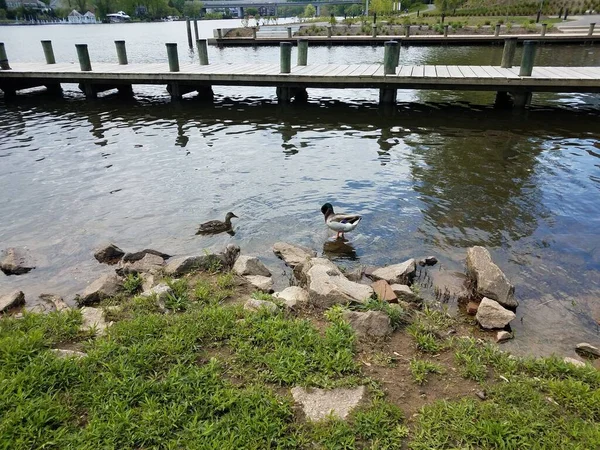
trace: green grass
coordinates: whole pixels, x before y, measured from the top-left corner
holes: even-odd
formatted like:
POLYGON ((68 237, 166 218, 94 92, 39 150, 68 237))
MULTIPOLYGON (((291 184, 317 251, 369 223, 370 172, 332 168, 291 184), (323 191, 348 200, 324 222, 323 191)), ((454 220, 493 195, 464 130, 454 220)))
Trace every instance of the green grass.
POLYGON ((124 290, 127 294, 132 295, 140 291, 143 283, 142 277, 138 274, 128 274, 125 278, 123 282, 123 286, 124 290))
POLYGON ((439 364, 424 360, 412 359, 410 362, 410 367, 411 373, 415 382, 422 385, 427 381, 427 376, 431 373, 435 373, 439 374, 444 373, 444 368, 439 364))
POLYGON ((408 314, 399 307, 394 307, 385 301, 377 299, 369 299, 363 304, 359 304, 352 306, 352 310, 363 311, 367 311, 372 310, 385 312, 390 318, 392 329, 397 330, 407 323, 408 319, 408 314))
POLYGON ((439 352, 446 347, 442 338, 443 334, 453 323, 453 321, 446 312, 425 305, 422 311, 418 312, 413 321, 407 329, 408 333, 414 338, 417 348, 422 352, 434 354, 439 352))

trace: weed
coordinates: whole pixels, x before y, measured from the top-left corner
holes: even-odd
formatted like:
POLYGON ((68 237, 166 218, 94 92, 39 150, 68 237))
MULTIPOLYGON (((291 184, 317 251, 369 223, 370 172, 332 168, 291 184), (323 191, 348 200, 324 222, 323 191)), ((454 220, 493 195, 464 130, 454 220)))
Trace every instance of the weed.
POLYGON ((444 372, 444 368, 439 364, 424 360, 412 359, 410 362, 410 368, 414 381, 419 384, 424 384, 427 380, 427 375, 431 373, 435 373, 440 374, 444 372))
POLYGON ((407 314, 399 307, 394 307, 385 301, 377 299, 368 299, 364 304, 360 304, 352 307, 354 310, 365 311, 372 310, 385 312, 390 318, 391 325, 394 330, 398 329, 407 322, 407 314))
POLYGON ((123 286, 126 293, 132 295, 140 291, 143 281, 142 277, 138 274, 134 274, 130 273, 125 278, 123 282, 123 286))
POLYGON ((273 297, 270 294, 259 291, 254 291, 251 296, 253 299, 265 301, 273 301, 273 297))

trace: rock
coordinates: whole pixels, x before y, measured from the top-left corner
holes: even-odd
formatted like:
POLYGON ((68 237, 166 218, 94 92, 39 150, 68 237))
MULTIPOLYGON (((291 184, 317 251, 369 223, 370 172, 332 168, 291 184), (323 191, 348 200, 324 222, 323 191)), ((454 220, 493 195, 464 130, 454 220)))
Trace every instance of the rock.
POLYGON ((423 301, 419 296, 412 291, 408 285, 398 284, 394 284, 390 286, 392 290, 398 299, 399 300, 411 303, 415 303, 419 304, 423 301))
POLYGON ((392 288, 387 281, 383 280, 379 280, 372 283, 371 286, 373 288, 374 292, 379 300, 389 302, 397 302, 398 299, 392 288))
POLYGON ((240 254, 240 247, 234 244, 228 244, 224 250, 218 255, 222 263, 223 270, 230 270, 234 265, 240 254))
POLYGON ((468 301, 473 297, 468 285, 472 283, 467 275, 461 272, 453 271, 448 271, 440 269, 438 270, 428 272, 428 277, 430 278, 435 295, 437 301, 444 303, 460 303, 468 301))
POLYGON ((275 313, 279 310, 276 304, 272 302, 255 299, 248 299, 244 305, 244 310, 254 311, 258 311, 262 309, 265 309, 272 313, 275 313))
POLYGON ((164 268, 164 260, 159 256, 150 253, 146 253, 143 258, 134 262, 128 262, 122 263, 117 267, 116 271, 120 276, 124 276, 128 274, 139 274, 144 273, 153 275, 158 273, 164 268))
POLYGON ((95 259, 101 263, 109 264, 110 265, 118 263, 125 254, 125 252, 113 244, 109 244, 97 250, 94 254, 95 259))
POLYGON ((424 261, 427 266, 434 266, 438 261, 436 257, 434 256, 427 256, 424 261))
POLYGON ((151 274, 141 274, 142 282, 142 290, 143 292, 147 291, 151 289, 155 286, 156 283, 155 276, 151 274))
POLYGON ((364 272, 364 268, 362 267, 358 267, 349 272, 345 272, 345 275, 348 280, 355 282, 360 282, 363 278, 364 272))
POLYGON ((9 309, 17 307, 25 303, 25 297, 23 292, 17 290, 10 293, 0 297, 0 313, 8 311, 9 309))
POLYGON ((49 302, 53 304, 55 309, 60 312, 61 311, 69 310, 70 308, 64 301, 61 297, 56 295, 50 294, 41 294, 39 298, 43 301, 45 302, 49 302))
POLYGON ((289 309, 294 309, 300 305, 306 304, 309 300, 309 296, 308 292, 304 289, 300 287, 296 286, 291 286, 278 293, 276 293, 272 296, 283 301, 286 308, 289 309))
POLYGON ((484 297, 480 304, 476 315, 476 319, 482 327, 488 329, 499 328, 503 328, 512 320, 516 317, 515 313, 502 307, 499 303, 494 300, 484 297))
POLYGON ((577 351, 587 356, 590 355, 596 357, 600 357, 600 350, 596 347, 588 343, 580 343, 576 345, 576 351, 577 351))
POLYGON ((329 390, 315 388, 307 389, 299 387, 295 387, 291 389, 291 393, 296 403, 300 404, 306 417, 312 421, 318 421, 326 419, 331 415, 335 416, 341 419, 345 419, 352 410, 357 407, 364 398, 366 394, 366 390, 365 386, 359 386, 355 388, 340 388, 329 390))
POLYGON ((244 278, 253 286, 261 291, 268 293, 272 291, 273 281, 271 277, 267 277, 258 275, 252 276, 245 276, 244 278))
POLYGON ((335 265, 328 260, 321 258, 312 258, 306 265, 306 283, 310 301, 314 304, 323 307, 329 307, 335 304, 341 304, 353 301, 364 302, 373 296, 373 289, 369 286, 349 281, 335 265))
POLYGON ((487 398, 487 396, 485 392, 483 391, 477 391, 475 394, 478 398, 482 400, 486 400, 487 398))
POLYGON ((316 251, 303 247, 297 246, 282 242, 276 242, 273 247, 273 251, 275 255, 283 260, 286 264, 292 268, 307 261, 307 260, 316 256, 316 251))
POLYGON ((374 270, 371 274, 371 277, 376 280, 384 280, 391 284, 404 284, 410 281, 414 276, 416 272, 416 264, 414 259, 410 259, 402 263, 392 265, 374 270))
POLYGON ((472 301, 471 301, 467 304, 466 311, 467 309, 467 314, 472 315, 476 315, 477 311, 479 307, 479 303, 472 301))
POLYGON ((233 267, 234 272, 241 276, 248 275, 258 275, 266 277, 270 277, 271 273, 257 257, 242 255, 237 258, 237 259, 233 267))
POLYGON ((513 337, 512 333, 505 331, 499 331, 497 334, 496 338, 496 342, 499 343, 504 342, 513 338, 513 337))
POLYGON ((497 265, 493 263, 489 251, 483 247, 476 246, 467 249, 467 269, 469 276, 476 282, 476 289, 478 293, 488 298, 496 301, 505 307, 512 308, 516 308, 518 303, 514 296, 514 287, 508 280, 504 274, 497 265))
POLYGON ((359 336, 374 336, 379 337, 389 335, 393 332, 390 319, 388 315, 381 311, 372 311, 360 312, 347 310, 343 312, 343 317, 350 325, 359 336))
POLYGON ((87 354, 85 353, 73 350, 63 349, 51 349, 52 352, 56 354, 57 357, 62 358, 81 358, 87 356, 87 354))
POLYGON ((83 307, 81 310, 83 320, 82 329, 84 331, 91 330, 95 330, 95 334, 98 336, 101 336, 105 334, 107 328, 112 322, 107 323, 104 318, 102 309, 90 307, 83 307))
POLYGON ((145 298, 155 296, 157 303, 158 307, 164 312, 166 310, 165 306, 165 302, 169 296, 173 294, 172 288, 166 284, 161 283, 151 289, 144 292, 140 296, 145 298))
POLYGON ((164 268, 165 274, 172 276, 181 276, 194 271, 205 270, 212 270, 219 271, 228 270, 232 268, 239 255, 240 249, 237 245, 229 244, 220 254, 207 254, 196 256, 183 256, 172 258, 164 268))
POLYGON ((160 257, 164 260, 171 258, 171 255, 166 254, 152 249, 144 249, 144 250, 137 252, 132 253, 128 253, 123 256, 123 262, 135 262, 140 260, 144 258, 148 254, 160 257))
POLYGON ((91 283, 77 299, 77 303, 81 306, 97 303, 104 299, 117 295, 121 290, 123 286, 122 281, 116 274, 105 274, 98 279, 91 283))
POLYGON ((35 269, 35 265, 27 249, 21 248, 7 248, 4 257, 0 262, 0 270, 7 275, 19 275, 27 273, 33 269, 35 269))
POLYGON ((578 367, 584 367, 586 366, 585 362, 578 359, 569 357, 566 357, 562 360, 566 363, 569 363, 574 365, 578 367))
POLYGON ((47 314, 56 310, 55 304, 48 299, 40 298, 40 302, 30 307, 26 307, 25 310, 30 313, 47 314))

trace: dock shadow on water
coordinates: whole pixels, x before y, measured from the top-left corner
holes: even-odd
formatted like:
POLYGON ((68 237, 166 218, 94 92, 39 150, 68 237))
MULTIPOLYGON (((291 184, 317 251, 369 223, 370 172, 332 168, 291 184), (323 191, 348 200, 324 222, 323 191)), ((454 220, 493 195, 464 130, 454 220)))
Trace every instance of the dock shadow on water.
POLYGON ((309 246, 347 266, 388 264, 430 254, 437 255, 443 270, 462 272, 467 246, 484 245, 515 286, 521 305, 515 325, 516 339, 509 344, 517 351, 539 354, 568 353, 575 342, 597 338, 600 313, 590 300, 600 295, 600 204, 600 133, 595 99, 563 108, 561 96, 555 96, 520 114, 494 110, 485 94, 448 93, 444 95, 408 92, 391 114, 381 114, 375 103, 320 97, 303 106, 282 107, 260 93, 242 100, 218 92, 215 104, 207 105, 190 98, 173 105, 152 90, 137 94, 135 101, 124 103, 113 97, 89 103, 67 92, 67 99, 44 101, 26 97, 0 106, 0 187, 2 191, 0 237, 3 247, 24 245, 46 262, 24 277, 0 277, 2 293, 21 287, 30 298, 49 291, 71 298, 102 270, 92 258, 92 249, 109 240, 128 250, 153 247, 171 254, 190 254, 236 242, 244 253, 260 255, 271 267, 279 264, 269 250, 274 242, 282 240, 309 246), (340 210, 363 214, 359 232, 345 241, 328 240, 319 207, 329 200, 340 210), (197 224, 229 211, 240 212, 234 235, 196 236, 197 224))

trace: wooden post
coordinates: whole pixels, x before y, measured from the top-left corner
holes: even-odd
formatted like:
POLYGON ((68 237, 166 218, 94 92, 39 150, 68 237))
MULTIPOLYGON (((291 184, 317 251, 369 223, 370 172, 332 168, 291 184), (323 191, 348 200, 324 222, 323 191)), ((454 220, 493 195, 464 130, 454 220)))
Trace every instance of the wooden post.
POLYGON ((218 30, 217 28, 217 33, 218 39, 222 39, 223 37, 222 29, 220 27, 218 30))
POLYGON ((330 38, 332 37, 332 28, 330 24, 328 24, 327 27, 327 37, 330 38))
POLYGON ((377 24, 373 24, 372 29, 372 36, 373 38, 377 37, 377 24))
POLYGON ((297 48, 298 52, 297 63, 298 66, 306 66, 307 64, 308 44, 308 40, 306 39, 298 39, 298 43, 297 48))
POLYGON ((92 68, 88 51, 88 47, 87 44, 75 44, 76 48, 81 71, 91 71, 92 68))
POLYGON ((199 38, 198 25, 197 19, 195 18, 193 19, 194 31, 194 35, 196 40, 200 39, 199 38))
POLYGON ((291 39, 292 37, 292 27, 287 27, 287 35, 288 39, 291 39))
POLYGON ((494 36, 497 37, 500 35, 500 30, 501 26, 500 24, 496 24, 495 28, 495 32, 494 36))
POLYGON ((47 64, 56 64, 55 58, 53 50, 52 43, 50 40, 42 40, 41 42, 44 54, 46 61, 47 64))
POLYGON ((196 41, 199 60, 200 65, 207 65, 209 64, 207 46, 207 39, 197 39, 196 41))
POLYGON ((405 37, 407 37, 407 39, 410 35, 410 30, 411 26, 410 25, 406 25, 405 28, 405 37))
POLYGON ((3 42, 0 42, 0 70, 11 70, 5 49, 5 46, 3 42))
POLYGON ((593 36, 595 25, 595 23, 590 23, 588 32, 588 36, 593 36))
POLYGON ((542 26, 541 35, 542 37, 546 35, 547 29, 548 24, 547 23, 543 23, 542 26))
POLYGON ((511 68, 512 66, 517 44, 517 37, 505 38, 504 47, 501 64, 501 68, 511 68))
POLYGON ((444 37, 447 37, 448 36, 448 32, 449 26, 450 25, 446 24, 444 26, 444 37))
POLYGON ((523 54, 519 74, 519 76, 531 76, 533 68, 535 56, 537 41, 524 41, 523 50, 523 54))
POLYGON ((398 41, 386 41, 384 45, 384 75, 395 74, 396 69, 398 62, 396 57, 397 53, 398 41))
POLYGON ((252 27, 252 36, 255 41, 257 38, 257 29, 256 27, 252 27))
POLYGON ((186 20, 187 35, 189 47, 191 49, 193 49, 193 45, 192 36, 190 19, 188 17, 186 20))
POLYGON ((291 56, 292 44, 288 42, 280 42, 280 73, 291 73, 291 56))
POLYGON ((169 67, 170 72, 179 72, 179 63, 178 58, 177 43, 166 43, 168 57, 169 67))
POLYGON ((127 65, 128 63, 125 42, 124 40, 116 40, 115 43, 118 59, 119 64, 122 65, 127 65))

